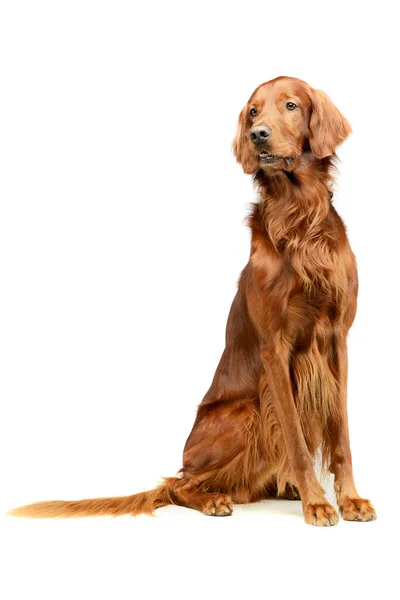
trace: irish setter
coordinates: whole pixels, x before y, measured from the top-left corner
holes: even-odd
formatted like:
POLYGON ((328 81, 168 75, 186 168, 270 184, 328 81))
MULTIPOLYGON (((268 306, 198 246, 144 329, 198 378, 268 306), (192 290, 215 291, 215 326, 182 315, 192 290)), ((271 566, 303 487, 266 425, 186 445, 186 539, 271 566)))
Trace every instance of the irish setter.
POLYGON ((344 520, 369 521, 377 518, 372 504, 358 495, 353 478, 346 403, 347 369, 346 337, 356 313, 358 283, 355 257, 350 247, 343 222, 332 205, 332 167, 336 148, 352 132, 349 123, 324 93, 295 78, 279 77, 258 87, 240 113, 237 134, 233 143, 234 152, 245 173, 253 175, 260 201, 253 205, 248 221, 252 234, 250 258, 242 273, 227 322, 226 345, 211 385, 198 408, 197 417, 184 449, 183 466, 176 477, 167 478, 154 490, 126 497, 67 501, 42 502, 9 511, 13 516, 60 517, 150 513, 158 507, 174 504, 200 510, 206 515, 221 516, 231 515, 233 503, 247 503, 273 497, 301 498, 306 523, 322 526, 338 523, 338 512, 327 502, 314 470, 313 459, 320 448, 324 466, 334 474, 338 506, 344 520))

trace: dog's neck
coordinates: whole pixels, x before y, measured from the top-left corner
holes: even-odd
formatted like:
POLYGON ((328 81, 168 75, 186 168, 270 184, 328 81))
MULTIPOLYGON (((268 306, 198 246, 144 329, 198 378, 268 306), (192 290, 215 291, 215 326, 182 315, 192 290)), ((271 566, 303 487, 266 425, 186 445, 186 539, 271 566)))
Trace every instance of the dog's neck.
POLYGON ((271 175, 260 170, 254 178, 260 195, 260 210, 263 215, 265 228, 272 242, 276 249, 295 244, 298 237, 315 238, 318 234, 322 234, 330 208, 332 173, 331 175, 332 163, 331 157, 321 160, 317 159, 310 153, 305 153, 294 170, 290 172, 281 171, 271 175))
POLYGON ((297 167, 291 172, 279 172, 270 176, 265 172, 259 171, 254 179, 260 195, 260 202, 255 209, 258 213, 263 228, 276 251, 280 254, 284 253, 290 257, 292 265, 305 284, 311 285, 317 279, 326 278, 335 267, 335 249, 337 241, 337 231, 331 209, 332 161, 330 157, 322 160, 317 159, 310 153, 306 153, 301 158, 297 167))

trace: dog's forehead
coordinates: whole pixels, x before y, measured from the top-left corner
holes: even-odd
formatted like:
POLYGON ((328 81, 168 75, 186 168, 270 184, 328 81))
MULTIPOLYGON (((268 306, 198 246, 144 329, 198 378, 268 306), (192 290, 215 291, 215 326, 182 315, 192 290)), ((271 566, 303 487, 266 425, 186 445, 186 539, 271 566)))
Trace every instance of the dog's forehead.
POLYGON ((256 89, 250 98, 249 103, 253 103, 263 105, 271 105, 275 104, 281 100, 292 99, 296 99, 307 100, 309 97, 309 91, 310 87, 304 82, 297 79, 284 77, 264 83, 256 89))

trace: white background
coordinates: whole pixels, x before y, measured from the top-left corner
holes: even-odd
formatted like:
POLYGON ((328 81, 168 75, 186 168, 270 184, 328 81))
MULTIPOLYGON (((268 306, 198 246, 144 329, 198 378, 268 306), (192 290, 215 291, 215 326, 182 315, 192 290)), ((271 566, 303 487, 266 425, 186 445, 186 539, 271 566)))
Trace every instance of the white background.
POLYGON ((399 342, 398 163, 399 153, 398 36, 393 2, 200 2, 24 2, 8 0, 1 4, 0 26, 1 210, 0 220, 1 292, 1 510, 41 499, 131 494, 154 487, 160 476, 173 475, 181 465, 181 453, 199 402, 208 388, 224 345, 225 323, 240 272, 249 257, 249 234, 243 223, 249 202, 255 200, 250 176, 245 176, 230 153, 238 114, 257 84, 280 75, 296 76, 327 92, 352 124, 354 133, 342 148, 335 204, 345 221, 359 265, 360 285, 359 312, 350 337, 349 413, 356 480, 360 493, 373 500, 379 516, 375 523, 341 523, 334 529, 313 528, 303 523, 300 503, 273 502, 237 507, 230 519, 210 519, 179 506, 161 509, 156 517, 36 522, 3 518, 1 523, 6 561, 5 599, 180 598, 271 596, 306 598, 394 597, 394 554, 390 544, 398 535, 399 342))

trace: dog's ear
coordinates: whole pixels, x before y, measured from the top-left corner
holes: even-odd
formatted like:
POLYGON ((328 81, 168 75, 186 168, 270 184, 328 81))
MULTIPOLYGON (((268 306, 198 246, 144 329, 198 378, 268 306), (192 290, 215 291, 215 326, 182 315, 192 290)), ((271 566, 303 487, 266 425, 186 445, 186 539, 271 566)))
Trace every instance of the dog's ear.
POLYGON ((238 163, 240 163, 245 174, 255 174, 258 169, 258 163, 254 155, 250 152, 249 145, 249 140, 246 139, 246 128, 247 106, 242 109, 242 110, 239 116, 237 128, 237 132, 232 144, 233 152, 238 163))
POLYGON ((312 152, 318 158, 324 158, 333 154, 337 146, 341 144, 348 137, 352 131, 350 125, 346 119, 323 91, 319 90, 312 90, 311 97, 312 102, 310 123, 309 127, 310 133, 309 141, 312 152))

